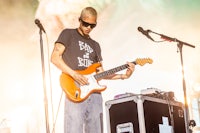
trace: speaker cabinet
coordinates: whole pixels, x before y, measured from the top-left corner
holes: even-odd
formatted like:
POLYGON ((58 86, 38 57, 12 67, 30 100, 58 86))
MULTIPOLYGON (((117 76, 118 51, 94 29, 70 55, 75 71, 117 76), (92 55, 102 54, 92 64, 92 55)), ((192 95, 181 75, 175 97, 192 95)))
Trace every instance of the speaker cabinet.
POLYGON ((133 95, 135 96, 130 96, 117 99, 108 101, 105 103, 106 107, 106 116, 108 128, 108 133, 186 133, 185 128, 184 112, 183 105, 182 103, 175 101, 171 101, 147 96, 139 95, 133 95))

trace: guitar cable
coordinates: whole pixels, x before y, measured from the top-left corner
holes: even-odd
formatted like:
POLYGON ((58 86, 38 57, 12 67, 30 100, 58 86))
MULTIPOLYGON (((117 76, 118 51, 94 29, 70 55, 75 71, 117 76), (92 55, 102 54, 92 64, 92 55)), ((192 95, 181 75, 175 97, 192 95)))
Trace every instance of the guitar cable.
POLYGON ((55 121, 53 121, 53 124, 52 133, 55 133, 56 119, 57 121, 58 114, 60 107, 62 99, 63 94, 63 90, 61 93, 60 101, 59 102, 58 109, 56 115, 55 121))
POLYGON ((174 115, 173 117, 174 112, 173 105, 170 103, 171 101, 167 93, 166 95, 165 92, 163 95, 166 101, 168 106, 168 110, 170 119, 170 121, 172 128, 172 132, 175 133, 174 120, 174 115))

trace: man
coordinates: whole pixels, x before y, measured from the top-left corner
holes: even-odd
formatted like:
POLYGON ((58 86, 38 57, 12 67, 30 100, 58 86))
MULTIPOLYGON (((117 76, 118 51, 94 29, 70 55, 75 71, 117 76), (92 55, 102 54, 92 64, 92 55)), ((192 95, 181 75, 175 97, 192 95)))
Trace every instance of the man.
MULTIPOLYGON (((76 70, 84 70, 89 66, 97 62, 102 63, 101 49, 99 44, 90 37, 89 34, 96 25, 97 23, 97 13, 95 9, 91 7, 87 7, 82 10, 79 20, 80 24, 77 29, 65 29, 63 30, 55 43, 54 49, 51 56, 51 60, 53 64, 54 64, 64 73, 71 76, 80 86, 87 85, 89 84, 87 77, 77 72, 76 70)), ((67 97, 65 101, 64 129, 65 133, 103 133, 103 126, 102 119, 103 117, 102 112, 103 112, 102 105, 102 97, 101 93, 92 93, 87 99, 81 102, 77 103, 73 102, 67 97)), ((106 79, 125 79, 129 78, 134 70, 134 64, 128 62, 129 66, 125 74, 114 74, 105 78, 106 79)), ((103 64, 97 68, 96 72, 99 73, 104 71, 103 64)))

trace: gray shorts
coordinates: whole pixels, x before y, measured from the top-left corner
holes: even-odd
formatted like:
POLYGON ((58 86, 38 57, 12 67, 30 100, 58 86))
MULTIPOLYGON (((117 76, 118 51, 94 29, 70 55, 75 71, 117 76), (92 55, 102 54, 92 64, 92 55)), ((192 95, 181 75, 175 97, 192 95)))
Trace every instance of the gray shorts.
POLYGON ((90 95, 89 98, 84 101, 79 103, 75 103, 66 98, 65 102, 64 119, 64 133, 103 133, 103 109, 102 104, 103 100, 102 99, 102 95, 97 93, 94 93, 90 95))

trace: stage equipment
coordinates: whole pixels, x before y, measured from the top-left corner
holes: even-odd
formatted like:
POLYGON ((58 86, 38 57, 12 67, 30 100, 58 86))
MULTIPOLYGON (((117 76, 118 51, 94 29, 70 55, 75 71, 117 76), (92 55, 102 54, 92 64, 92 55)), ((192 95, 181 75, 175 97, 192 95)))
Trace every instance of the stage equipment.
POLYGON ((185 128, 185 126, 183 104, 179 102, 173 100, 173 101, 166 99, 167 100, 147 96, 141 95, 137 95, 125 97, 108 101, 107 100, 105 104, 106 106, 106 112, 107 126, 108 133, 167 133, 180 133, 186 133, 185 128))
POLYGON ((175 42, 177 43, 177 47, 179 50, 178 52, 180 53, 180 57, 182 69, 182 82, 184 97, 184 104, 185 102, 184 109, 185 121, 186 127, 185 125, 186 129, 186 133, 190 133, 191 131, 191 129, 189 129, 189 122, 190 122, 189 118, 190 120, 189 115, 189 111, 187 99, 186 83, 185 80, 184 68, 183 59, 183 54, 182 49, 184 45, 192 48, 195 48, 195 46, 190 44, 177 39, 178 38, 173 38, 166 35, 165 35, 158 33, 155 32, 150 30, 149 29, 145 31, 145 29, 144 31, 141 27, 139 31, 139 26, 138 28, 139 32, 141 30, 145 32, 141 32, 149 38, 152 37, 148 34, 151 33, 153 33, 160 36, 163 41, 156 41, 152 39, 151 40, 155 42, 162 42, 164 41, 175 42))
POLYGON ((38 19, 35 19, 35 23, 39 28, 40 41, 41 57, 42 68, 43 80, 43 85, 44 97, 44 101, 45 115, 46 129, 46 133, 50 133, 49 124, 48 109, 48 103, 46 91, 46 85, 45 70, 44 55, 43 45, 42 32, 42 30, 45 34, 46 33, 43 26, 42 25, 38 19))
POLYGON ((147 96, 158 98, 162 99, 175 100, 174 92, 170 91, 169 92, 158 90, 160 89, 154 88, 148 88, 140 91, 142 92, 140 94, 147 96))

